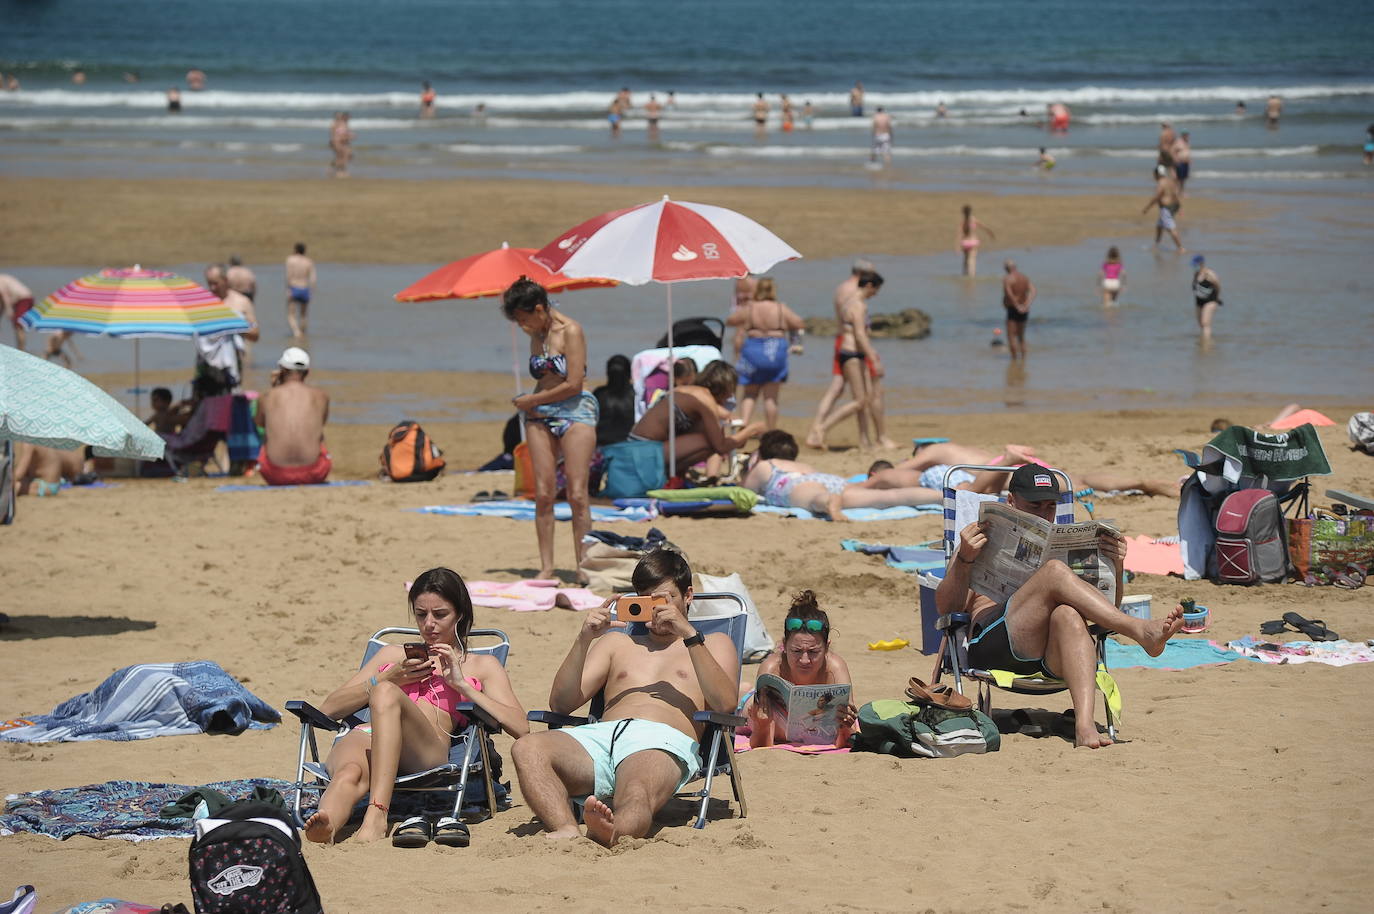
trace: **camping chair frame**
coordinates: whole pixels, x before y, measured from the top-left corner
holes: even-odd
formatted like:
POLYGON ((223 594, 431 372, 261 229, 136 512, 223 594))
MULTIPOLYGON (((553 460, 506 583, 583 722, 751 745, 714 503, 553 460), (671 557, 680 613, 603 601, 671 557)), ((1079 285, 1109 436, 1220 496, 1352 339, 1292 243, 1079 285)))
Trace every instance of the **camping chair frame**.
MULTIPOLYGON (((693 720, 704 726, 700 749, 702 788, 686 793, 687 798, 700 801, 697 817, 693 823, 695 829, 705 828, 713 781, 717 775, 728 775, 734 798, 740 808, 740 818, 747 818, 747 806, 741 779, 735 759, 734 738, 736 729, 748 721, 742 716, 706 710, 693 713, 693 720)), ((702 634, 721 632, 728 634, 734 643, 742 665, 745 632, 748 618, 743 599, 734 593, 695 593, 694 600, 730 600, 740 608, 736 615, 688 620, 702 634)), ((546 724, 550 729, 578 726, 598 721, 604 709, 604 691, 593 696, 587 716, 562 715, 551 711, 531 711, 527 716, 530 721, 546 724)), ((617 630, 630 634, 641 634, 644 629, 643 623, 634 622, 629 629, 617 630)))
MULTIPOLYGON (((970 667, 966 656, 971 615, 961 611, 941 616, 935 626, 943 634, 932 677, 932 683, 939 683, 944 674, 952 675, 956 690, 963 695, 965 678, 977 683, 977 708, 986 714, 991 712, 993 687, 1020 694, 1035 695, 1051 694, 1068 690, 1063 680, 1042 676, 1018 675, 1009 686, 999 686, 992 671, 970 667)), ((1016 467, 977 465, 954 465, 946 472, 943 489, 943 546, 947 565, 953 557, 957 546, 959 532, 956 528, 956 491, 951 484, 951 475, 960 470, 976 473, 987 471, 1003 471, 1010 474, 1016 467)), ((1055 519, 1055 523, 1074 523, 1073 482, 1067 473, 1055 468, 1045 468, 1063 480, 1055 519)), ((1096 643, 1098 670, 1107 671, 1106 641, 1110 631, 1098 624, 1090 624, 1088 629, 1096 643)), ((1116 739, 1116 715, 1110 708, 1108 696, 1103 694, 1109 737, 1116 739)))
MULTIPOLYGON (((425 771, 398 775, 393 789, 398 792, 454 793, 451 816, 460 818, 470 777, 476 769, 484 781, 486 812, 478 821, 492 817, 497 809, 493 771, 488 743, 490 735, 500 730, 499 722, 472 702, 460 702, 455 708, 468 716, 468 726, 452 735, 448 762, 425 771)), ((365 707, 339 720, 331 719, 306 701, 292 700, 285 703, 286 710, 302 722, 292 809, 298 821, 302 821, 301 811, 303 795, 307 792, 322 793, 331 780, 320 754, 315 733, 317 729, 334 733, 336 740, 354 727, 367 722, 369 710, 365 707)), ((469 635, 468 653, 492 654, 504 667, 510 648, 509 639, 503 631, 495 629, 473 629, 469 635), (494 644, 473 647, 470 643, 478 638, 495 640, 494 644)), ((420 636, 416 628, 389 627, 378 631, 369 638, 360 669, 395 635, 414 640, 420 636)))

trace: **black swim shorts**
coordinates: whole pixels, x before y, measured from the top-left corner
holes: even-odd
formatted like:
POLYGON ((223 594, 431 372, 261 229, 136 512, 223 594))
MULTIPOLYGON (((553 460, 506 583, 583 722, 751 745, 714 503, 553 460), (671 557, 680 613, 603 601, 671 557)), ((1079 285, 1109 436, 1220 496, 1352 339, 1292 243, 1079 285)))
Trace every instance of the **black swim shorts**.
POLYGON ((1018 656, 1012 646, 1005 619, 1007 608, 1005 604, 990 617, 975 623, 971 629, 967 652, 968 663, 971 667, 984 670, 1002 670, 1023 675, 1044 676, 1055 679, 1060 678, 1047 667, 1043 657, 1025 658, 1018 656))

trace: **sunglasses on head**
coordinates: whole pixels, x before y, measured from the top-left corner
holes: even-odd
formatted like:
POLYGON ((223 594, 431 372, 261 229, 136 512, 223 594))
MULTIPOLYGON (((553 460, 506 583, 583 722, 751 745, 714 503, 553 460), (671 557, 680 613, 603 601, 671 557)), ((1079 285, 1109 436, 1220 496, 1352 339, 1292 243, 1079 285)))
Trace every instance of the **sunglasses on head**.
POLYGON ((808 631, 814 633, 820 633, 826 631, 826 625, 820 620, 816 619, 804 620, 795 617, 786 619, 785 624, 785 631, 790 633, 799 631, 804 628, 808 631))

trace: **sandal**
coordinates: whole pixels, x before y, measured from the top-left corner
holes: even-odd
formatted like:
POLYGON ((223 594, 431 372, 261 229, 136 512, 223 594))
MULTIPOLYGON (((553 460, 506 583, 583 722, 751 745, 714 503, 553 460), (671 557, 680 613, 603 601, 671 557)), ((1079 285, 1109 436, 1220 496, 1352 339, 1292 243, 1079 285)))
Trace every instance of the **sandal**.
POLYGON ((916 703, 927 704, 946 709, 960 711, 972 709, 972 701, 943 683, 929 686, 917 677, 911 677, 905 691, 906 695, 916 703))
POLYGON ((1340 640, 1340 636, 1326 627, 1322 620, 1309 620, 1294 612, 1284 613, 1283 620, 1300 632, 1307 635, 1313 642, 1326 642, 1340 640))
POLYGON ((437 844, 450 847, 467 847, 470 843, 470 834, 468 826, 461 821, 449 816, 444 816, 435 823, 433 840, 437 844))
POLYGON ((421 816, 413 816, 403 821, 393 830, 391 843, 394 847, 405 848, 418 848, 426 846, 432 840, 432 834, 430 822, 421 816))

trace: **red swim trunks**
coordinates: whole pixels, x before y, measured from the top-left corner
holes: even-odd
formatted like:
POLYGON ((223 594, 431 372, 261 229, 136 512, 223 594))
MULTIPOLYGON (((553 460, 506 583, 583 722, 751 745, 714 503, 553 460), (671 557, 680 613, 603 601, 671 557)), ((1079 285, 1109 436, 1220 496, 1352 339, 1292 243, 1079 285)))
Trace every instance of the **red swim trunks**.
POLYGON ((319 458, 312 465, 283 467, 272 464, 268 459, 265 447, 260 451, 258 459, 258 470, 264 481, 270 486, 304 485, 321 484, 325 482, 332 467, 331 458, 322 446, 319 458))
POLYGON ((14 305, 14 309, 12 315, 12 321, 17 327, 22 316, 34 306, 33 297, 17 300, 14 305))

